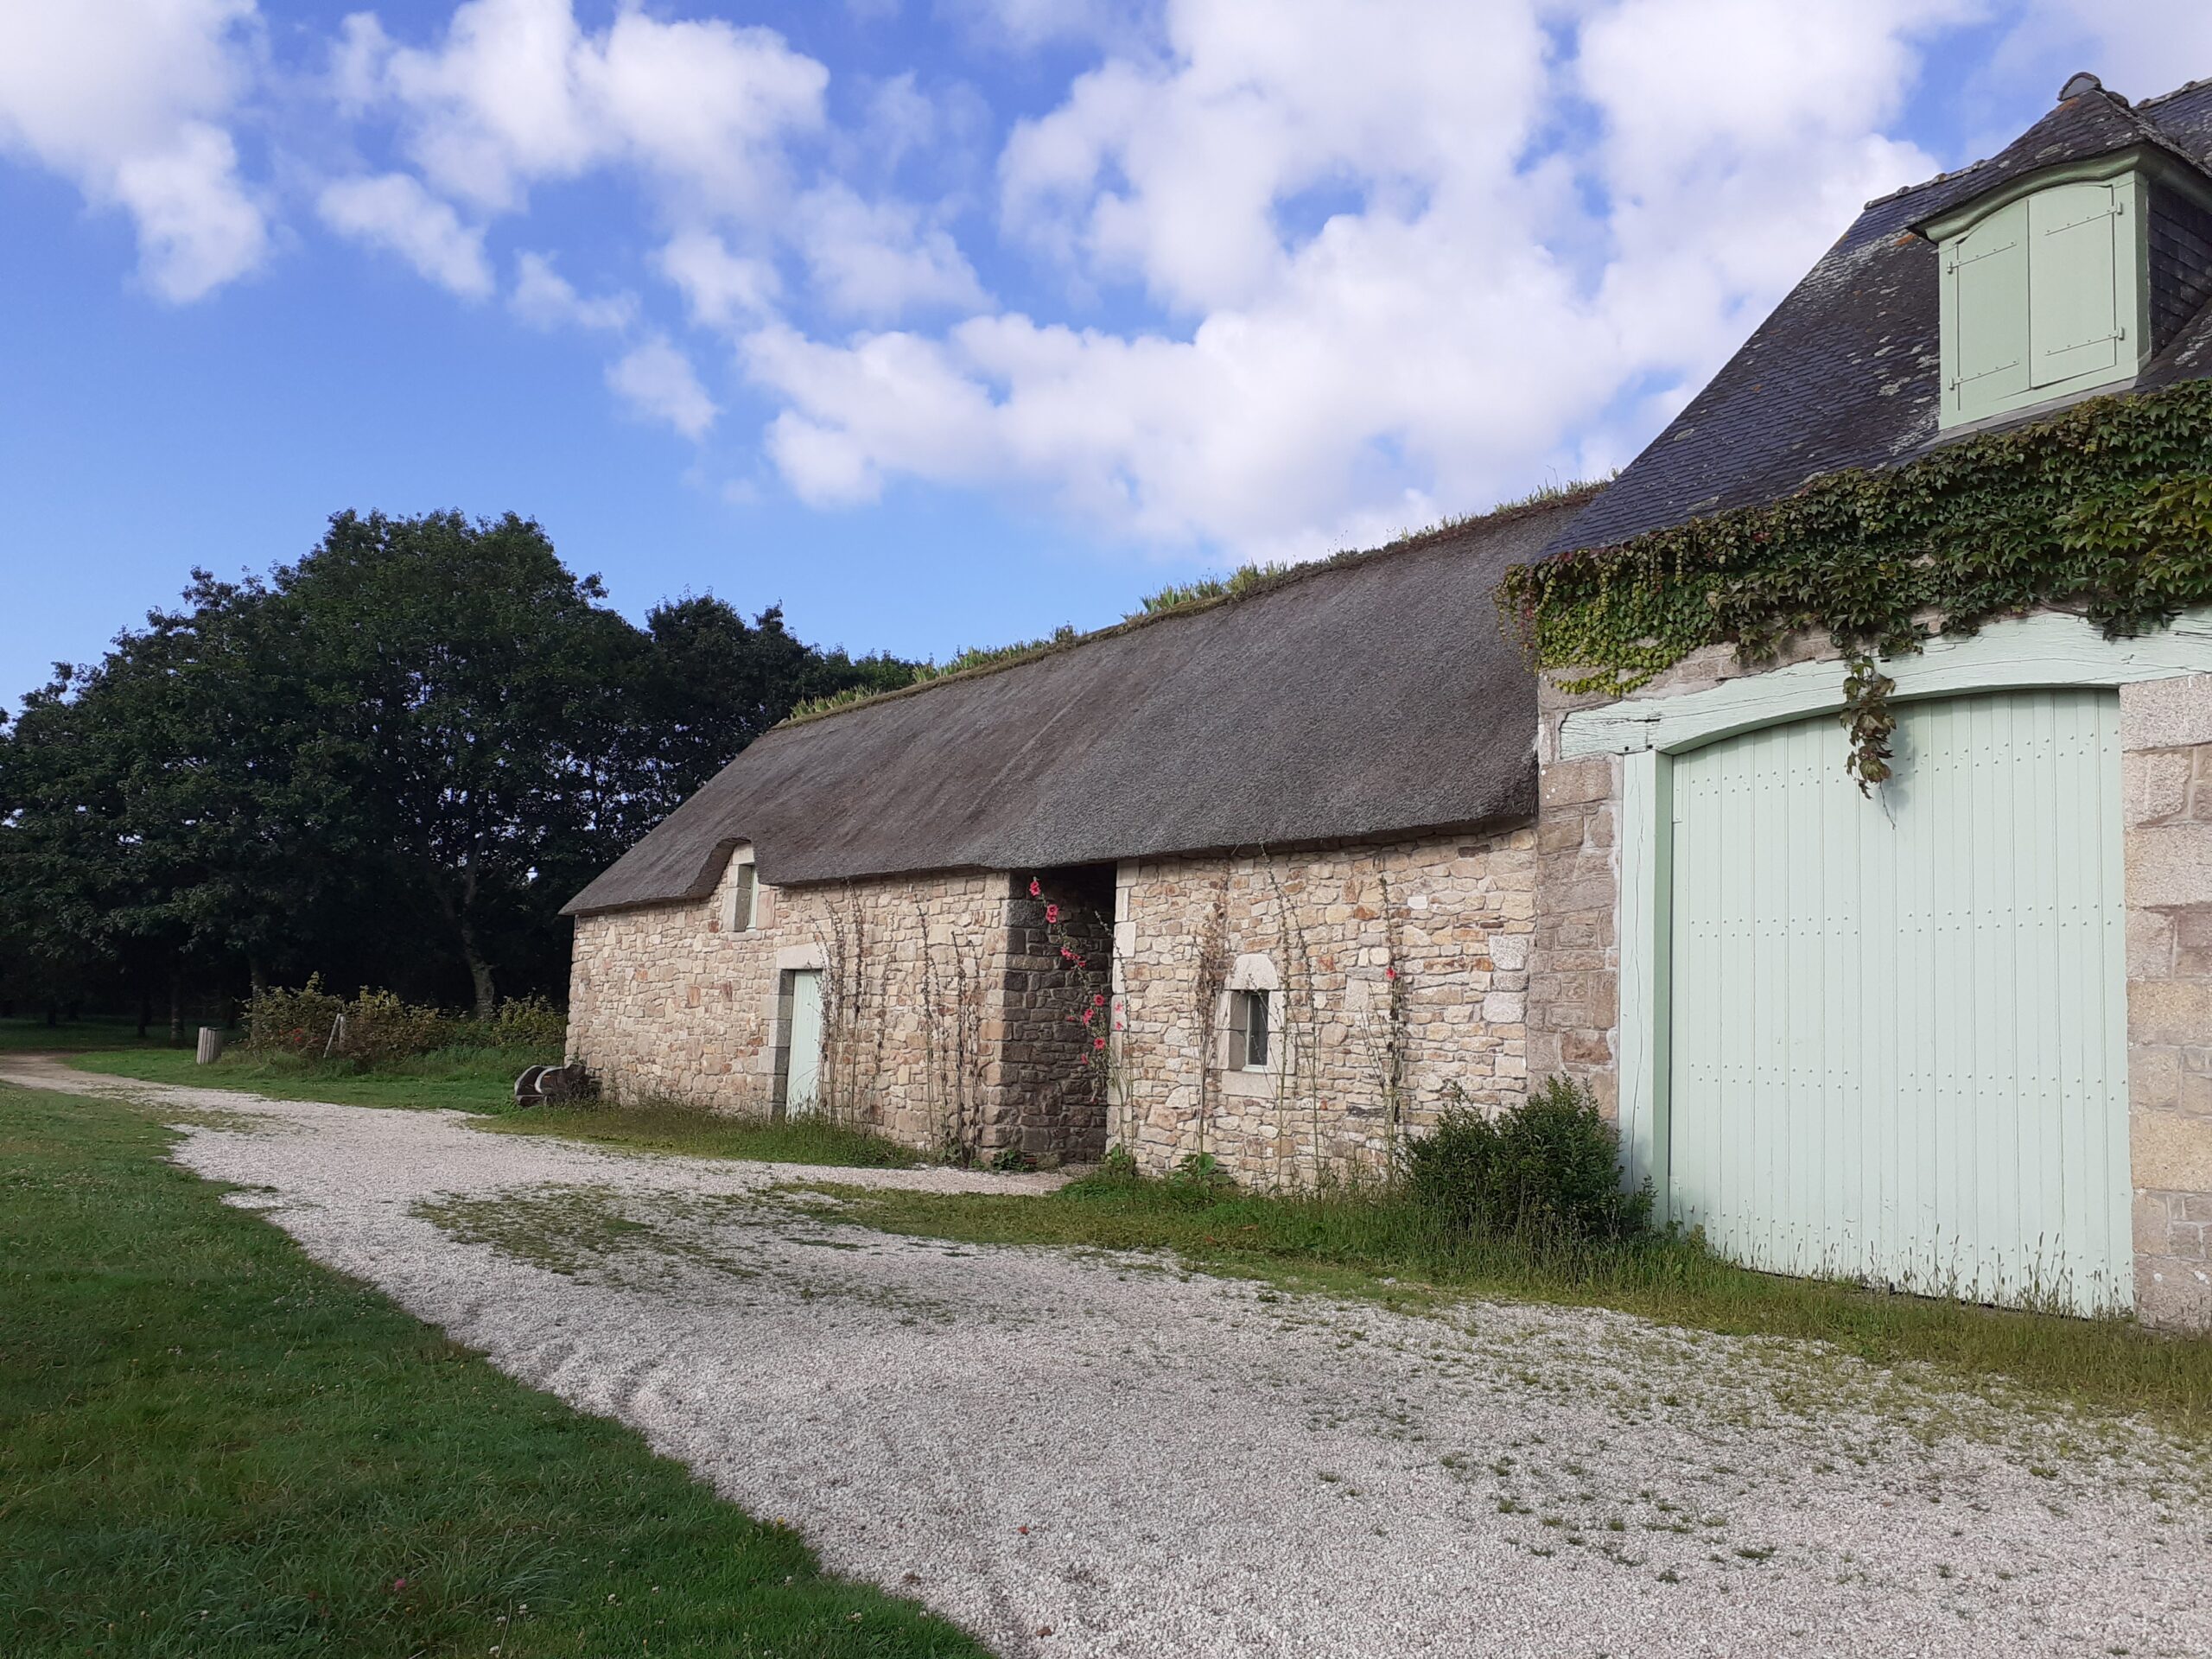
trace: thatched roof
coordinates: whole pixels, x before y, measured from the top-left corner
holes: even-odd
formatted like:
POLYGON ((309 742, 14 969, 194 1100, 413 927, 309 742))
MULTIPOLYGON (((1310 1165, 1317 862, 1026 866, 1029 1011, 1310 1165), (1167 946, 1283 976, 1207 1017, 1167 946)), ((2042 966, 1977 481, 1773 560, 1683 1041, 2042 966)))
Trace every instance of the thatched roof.
POLYGON ((938 870, 1032 868, 1170 854, 1300 844, 1517 823, 1534 816, 1535 680, 1497 623, 1491 594, 1504 568, 1534 556, 1588 497, 1585 493, 1294 571, 1244 594, 1138 620, 1008 664, 950 677, 776 728, 757 741, 566 906, 571 915, 702 897, 712 890, 735 845, 753 842, 762 880, 782 885, 938 870))

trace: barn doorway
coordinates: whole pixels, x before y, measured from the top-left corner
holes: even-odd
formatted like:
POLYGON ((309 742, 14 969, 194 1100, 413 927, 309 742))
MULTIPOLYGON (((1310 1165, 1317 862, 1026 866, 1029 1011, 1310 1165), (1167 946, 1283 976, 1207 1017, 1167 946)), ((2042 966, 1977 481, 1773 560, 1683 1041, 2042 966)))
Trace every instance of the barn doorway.
POLYGON ((817 1113, 823 1047, 823 976, 820 969, 787 969, 782 973, 779 1001, 779 1050, 777 1058, 777 1105, 780 1115, 787 1118, 811 1117, 817 1113))
POLYGON ((1669 893, 1665 1194, 1672 1215, 1731 1257, 1773 1272, 1849 1276, 1916 1292, 2098 1313, 2129 1307, 2133 1299, 2118 694, 2063 689, 1938 697, 1897 705, 1897 777, 1868 799, 1842 770, 1833 715, 1771 724, 1672 756, 1668 789, 1669 893))

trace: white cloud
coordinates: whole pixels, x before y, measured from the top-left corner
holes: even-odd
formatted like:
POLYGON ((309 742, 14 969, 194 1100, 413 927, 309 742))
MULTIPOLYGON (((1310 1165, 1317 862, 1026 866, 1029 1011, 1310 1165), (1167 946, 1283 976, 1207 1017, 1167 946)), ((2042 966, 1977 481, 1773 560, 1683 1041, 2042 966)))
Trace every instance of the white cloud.
POLYGON ((593 223, 592 269, 642 257, 673 290, 578 292, 535 225, 505 296, 521 323, 625 336, 606 379, 627 410, 698 441, 721 414, 659 311, 725 337, 770 407, 760 442, 790 489, 820 506, 870 500, 899 477, 1050 502, 1096 533, 1266 556, 1314 552, 1520 490, 1533 480, 1618 463, 1697 386, 1873 194, 1934 171, 1936 162, 1897 135, 1913 102, 1945 99, 1943 130, 1988 118, 2016 132, 2024 82, 2038 112, 2065 67, 2090 67, 2137 97, 2212 60, 2212 10, 2197 0, 2016 0, 1991 60, 1920 85, 1931 41, 1992 10, 1980 0, 933 0, 977 41, 1084 61, 1050 108, 1016 123, 986 173, 990 112, 962 80, 853 77, 830 129, 829 71, 772 31, 696 16, 705 0, 552 1, 442 0, 432 32, 359 12, 305 48, 306 75, 275 64, 253 0, 0 0, 0 152, 25 155, 135 221, 146 284, 178 301, 208 292, 266 260, 276 194, 248 188, 237 135, 262 137, 269 176, 309 198, 324 222, 470 300, 498 292, 485 226, 529 208, 537 186, 594 177, 640 207, 642 222, 593 223), (1001 310, 976 265, 1025 305, 1001 310))
POLYGON ((781 286, 774 266, 765 260, 734 254, 716 234, 694 230, 676 236, 662 248, 656 261, 663 275, 683 294, 693 321, 708 327, 727 328, 741 319, 749 322, 772 310, 781 286))
POLYGON ((1115 54, 1075 81, 1058 107, 1014 130, 1000 164, 1001 232, 1061 262, 1075 295, 1135 289, 1180 325, 1170 331, 1080 329, 1014 314, 972 317, 938 336, 902 331, 827 340, 778 325, 747 337, 741 362, 785 408, 766 430, 767 452, 794 492, 819 505, 870 499, 894 475, 1040 494, 1094 529, 1160 543, 1212 543, 1244 554, 1300 555, 1372 537, 1433 510, 1476 507, 1547 476, 1612 465, 1718 363, 1874 194, 1933 170, 1930 158, 1885 135, 1912 88, 1921 35, 1961 14, 1967 0, 1492 0, 1443 9, 1408 0, 1298 0, 1258 10, 1225 0, 1172 0, 1163 50, 1115 54))
POLYGON ((509 300, 512 310, 527 324, 543 329, 568 327, 620 332, 629 327, 638 311, 637 296, 623 291, 587 300, 555 270, 550 257, 526 251, 518 257, 516 282, 509 300))
POLYGON ((816 297, 837 314, 879 321, 892 320, 913 308, 975 308, 988 302, 975 272, 946 229, 923 224, 919 211, 910 204, 893 200, 867 201, 842 184, 831 183, 810 191, 795 203, 787 227, 811 271, 816 297))
POLYGON ((590 33, 579 27, 569 0, 470 0, 454 11, 442 42, 434 49, 391 46, 379 30, 356 29, 345 65, 347 85, 373 88, 402 114, 411 153, 433 184, 487 211, 517 211, 533 181, 575 177, 592 168, 619 162, 640 168, 689 212, 759 213, 781 189, 781 139, 819 124, 828 71, 768 30, 713 20, 661 22, 626 3, 606 29, 590 33))
POLYGON ((2109 88, 2133 99, 2156 96, 2212 71, 2212 10, 2198 0, 2130 0, 2117 5, 2110 0, 2020 0, 2018 18, 1990 66, 2012 80, 2037 77, 2036 85, 2053 99, 2067 75, 2080 69, 2096 73, 2109 88))
POLYGON ((16 151, 68 179, 95 205, 120 207, 137 225, 141 277, 161 297, 177 303, 195 300, 262 264, 270 243, 264 213, 240 177, 235 142, 223 124, 248 85, 258 16, 252 0, 69 0, 67 4, 20 0, 0 7, 0 152, 16 151))
POLYGON ((656 336, 632 350, 609 367, 607 375, 607 385, 634 412, 643 417, 667 423, 684 436, 696 441, 704 435, 720 411, 700 383, 687 356, 664 338, 656 336))
POLYGON ((492 294, 495 283, 484 250, 482 228, 464 225, 451 205, 429 194, 418 181, 403 173, 344 179, 325 187, 317 201, 318 211, 327 225, 343 234, 398 255, 424 276, 462 297, 479 300, 492 294))

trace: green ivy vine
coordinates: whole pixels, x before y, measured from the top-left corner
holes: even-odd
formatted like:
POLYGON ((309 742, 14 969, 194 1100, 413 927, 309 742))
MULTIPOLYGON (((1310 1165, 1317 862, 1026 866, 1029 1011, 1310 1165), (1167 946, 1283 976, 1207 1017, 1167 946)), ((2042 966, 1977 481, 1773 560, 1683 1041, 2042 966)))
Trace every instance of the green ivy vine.
POLYGON ((1848 771, 1866 791, 1889 776, 1891 681, 1879 663, 1916 652, 1933 636, 1972 634, 1989 620, 2038 607, 2073 608, 2115 638, 2167 626, 2182 610, 2212 602, 2212 380, 2196 380, 2152 393, 2097 397, 2034 425, 1966 438, 1902 467, 1827 474, 1780 503, 1716 514, 1607 547, 1567 552, 1510 569, 1497 591, 1501 617, 1535 664, 1565 690, 1630 693, 1704 645, 1732 643, 1748 662, 1770 661, 1791 637, 1821 631, 1847 661, 1848 771))

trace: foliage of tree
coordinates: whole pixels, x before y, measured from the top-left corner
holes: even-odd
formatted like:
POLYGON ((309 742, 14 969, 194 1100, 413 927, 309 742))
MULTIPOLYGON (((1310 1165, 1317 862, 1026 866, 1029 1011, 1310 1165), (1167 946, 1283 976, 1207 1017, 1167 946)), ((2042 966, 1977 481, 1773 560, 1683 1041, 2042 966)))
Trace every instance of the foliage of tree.
POLYGON ((538 525, 518 517, 473 521, 454 512, 404 519, 342 512, 301 561, 232 582, 195 569, 179 609, 152 612, 92 666, 58 668, 0 734, 0 995, 176 997, 181 989, 233 991, 321 972, 331 983, 387 985, 423 1001, 467 1001, 487 1015, 498 995, 565 991, 567 898, 800 700, 906 681, 908 664, 818 650, 793 638, 772 607, 749 620, 720 598, 689 596, 656 607, 640 628, 608 607, 600 580, 569 571, 538 525))

